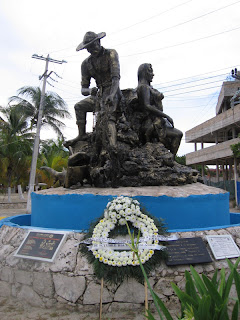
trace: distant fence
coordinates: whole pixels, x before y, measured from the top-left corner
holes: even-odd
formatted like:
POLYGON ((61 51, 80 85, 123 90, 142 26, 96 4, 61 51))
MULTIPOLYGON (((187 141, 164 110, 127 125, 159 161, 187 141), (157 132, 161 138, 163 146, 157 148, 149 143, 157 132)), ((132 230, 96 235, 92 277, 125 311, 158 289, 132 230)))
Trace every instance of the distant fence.
MULTIPOLYGON (((215 182, 210 181, 206 179, 205 181, 204 179, 204 184, 206 184, 206 185, 218 188, 220 188, 229 192, 230 194, 230 200, 235 200, 235 191, 234 180, 230 180, 215 182)), ((239 203, 240 195, 240 182, 237 182, 238 199, 238 203, 239 203)))

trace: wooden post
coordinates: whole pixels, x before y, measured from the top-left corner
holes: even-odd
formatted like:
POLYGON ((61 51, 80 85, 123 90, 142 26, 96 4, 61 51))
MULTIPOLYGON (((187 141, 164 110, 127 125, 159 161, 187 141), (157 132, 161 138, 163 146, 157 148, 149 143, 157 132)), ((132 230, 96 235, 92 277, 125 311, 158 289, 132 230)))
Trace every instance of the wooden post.
POLYGON ((232 137, 234 140, 237 136, 236 131, 236 127, 233 127, 232 130, 232 137))
POLYGON ((234 158, 234 177, 235 193, 235 200, 237 208, 239 204, 238 202, 237 191, 237 181, 238 177, 237 170, 237 160, 235 156, 234 158))
POLYGON ((232 165, 230 162, 229 167, 229 180, 232 180, 232 165))
POLYGON ((147 318, 148 312, 147 314, 148 306, 148 288, 146 280, 144 281, 145 291, 145 314, 147 318))
POLYGON ((230 180, 229 179, 229 173, 228 164, 226 161, 226 181, 230 180))
POLYGON ((204 164, 201 165, 202 171, 202 177, 204 181, 205 175, 204 168, 204 164))
POLYGON ((226 175, 225 164, 222 165, 223 172, 223 176, 224 190, 226 190, 226 175))
POLYGON ((101 280, 100 298, 100 305, 99 316, 99 320, 103 319, 102 318, 102 303, 103 289, 103 277, 101 280))
POLYGON ((219 165, 217 161, 216 166, 216 181, 219 182, 219 165))

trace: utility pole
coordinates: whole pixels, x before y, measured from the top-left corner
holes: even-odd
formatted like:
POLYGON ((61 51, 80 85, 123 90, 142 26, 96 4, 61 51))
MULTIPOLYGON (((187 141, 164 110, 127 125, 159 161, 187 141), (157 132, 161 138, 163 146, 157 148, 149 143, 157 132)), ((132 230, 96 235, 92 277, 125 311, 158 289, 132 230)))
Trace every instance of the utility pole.
POLYGON ((38 156, 40 139, 40 134, 41 124, 44 106, 44 102, 46 85, 47 79, 51 74, 52 73, 51 71, 48 75, 48 66, 49 62, 57 63, 60 64, 65 63, 67 62, 63 60, 61 61, 50 58, 48 53, 48 57, 39 56, 35 54, 31 56, 33 58, 46 61, 45 70, 45 71, 43 75, 39 77, 40 81, 43 77, 43 85, 42 87, 40 103, 38 117, 36 133, 32 157, 30 176, 29 181, 29 185, 27 203, 27 213, 31 213, 31 194, 34 190, 34 188, 36 173, 37 160, 38 156))

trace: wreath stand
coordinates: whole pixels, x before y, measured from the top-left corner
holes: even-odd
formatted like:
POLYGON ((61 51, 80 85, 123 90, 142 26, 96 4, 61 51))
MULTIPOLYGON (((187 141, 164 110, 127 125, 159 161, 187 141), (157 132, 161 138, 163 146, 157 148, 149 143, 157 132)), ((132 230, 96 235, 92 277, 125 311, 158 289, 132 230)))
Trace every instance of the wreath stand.
POLYGON ((103 278, 101 278, 101 282, 100 297, 100 305, 99 316, 99 320, 103 319, 102 318, 102 303, 103 289, 103 278))

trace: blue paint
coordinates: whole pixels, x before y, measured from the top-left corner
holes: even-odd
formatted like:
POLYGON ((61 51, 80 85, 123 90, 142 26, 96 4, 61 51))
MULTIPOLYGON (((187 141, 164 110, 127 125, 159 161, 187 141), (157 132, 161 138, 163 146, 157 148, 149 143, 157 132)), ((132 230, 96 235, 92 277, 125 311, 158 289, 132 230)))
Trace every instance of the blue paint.
POLYGON ((233 224, 240 224, 240 213, 230 213, 230 223, 233 224))
POLYGON ((112 196, 101 196, 89 194, 81 195, 76 194, 58 195, 44 195, 32 193, 32 226, 62 229, 62 228, 69 229, 88 229, 92 221, 100 217, 103 213, 107 203, 112 199, 112 196))
MULTIPOLYGON (((60 229, 54 228, 47 228, 32 226, 28 223, 30 223, 31 215, 25 215, 22 215, 10 217, 0 220, 0 229, 2 225, 26 229, 35 229, 58 230, 60 229), (17 221, 20 224, 16 224, 17 221)), ((168 229, 169 234, 170 233, 183 232, 195 231, 212 230, 222 229, 232 227, 240 227, 240 214, 232 213, 230 213, 230 224, 226 225, 219 225, 211 227, 200 228, 180 229, 179 228, 175 229, 168 229)), ((69 229, 61 228, 62 231, 71 231, 80 233, 85 232, 87 232, 87 230, 75 229, 69 229)))
POLYGON ((18 215, 5 218, 0 220, 0 228, 2 225, 6 225, 14 227, 19 227, 19 226, 28 228, 29 227, 31 226, 31 215, 29 214, 25 214, 23 215, 18 215))
POLYGON ((219 194, 215 195, 211 194, 205 195, 192 195, 188 197, 182 197, 176 198, 164 196, 158 197, 136 197, 146 208, 151 214, 159 218, 163 218, 169 229, 182 229, 201 228, 230 224, 229 207, 229 193, 219 194))
MULTIPOLYGON (((222 194, 194 195, 184 198, 182 197, 176 198, 164 196, 155 197, 145 196, 140 196, 134 197, 153 215, 159 218, 163 218, 169 230, 178 229, 184 229, 188 230, 196 228, 210 228, 223 225, 230 225, 229 204, 229 193, 222 194)), ((88 229, 91 222, 102 215, 107 204, 114 196, 93 195, 89 194, 81 195, 77 194, 57 195, 44 195, 32 193, 32 212, 31 225, 44 228, 48 228, 82 230, 88 229)))
POLYGON ((31 216, 30 214, 27 214, 23 215, 13 216, 11 220, 12 223, 19 225, 31 226, 31 216))
POLYGON ((239 205, 240 203, 240 183, 238 180, 237 182, 237 201, 239 205))

